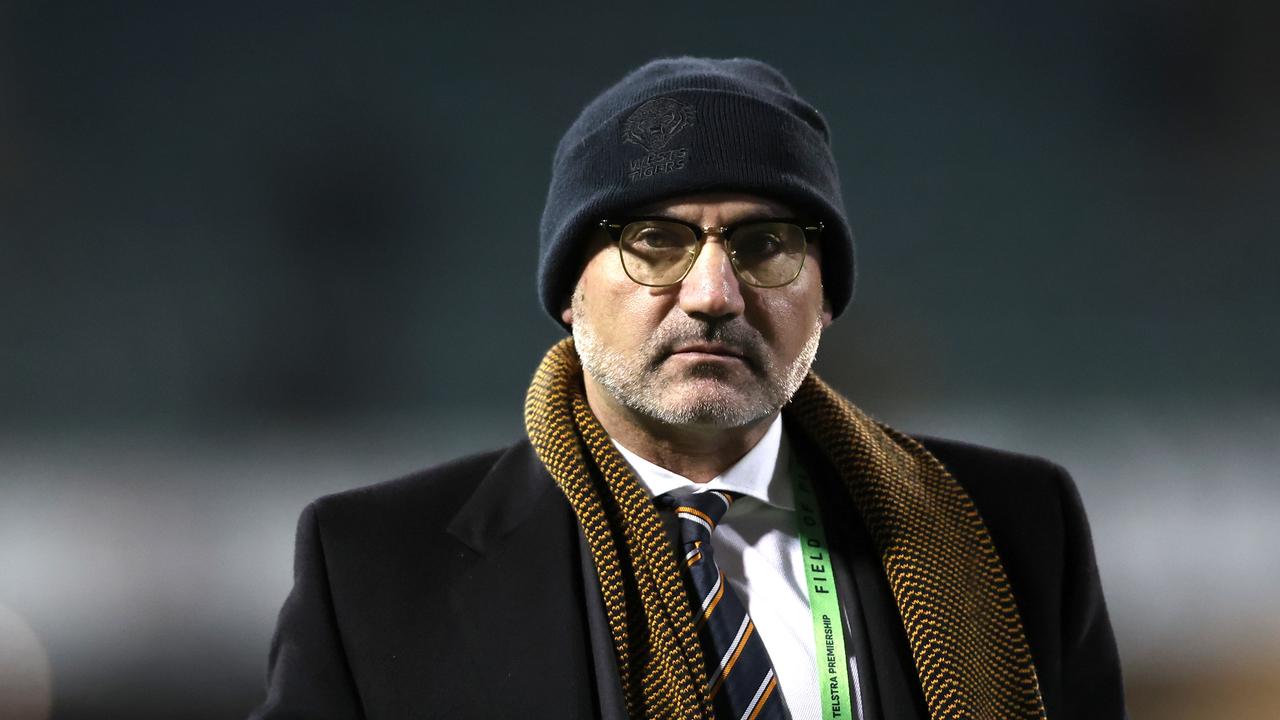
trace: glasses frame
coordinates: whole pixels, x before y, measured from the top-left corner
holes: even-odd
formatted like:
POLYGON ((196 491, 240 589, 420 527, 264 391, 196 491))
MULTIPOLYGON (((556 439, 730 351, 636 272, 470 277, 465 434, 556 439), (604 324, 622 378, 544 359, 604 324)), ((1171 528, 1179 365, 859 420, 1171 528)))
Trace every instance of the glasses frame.
POLYGON ((718 235, 722 237, 735 275, 740 281, 757 288, 772 288, 783 287, 795 281, 803 271, 809 243, 817 240, 826 226, 820 221, 781 217, 756 217, 744 219, 726 226, 712 226, 702 227, 690 222, 663 216, 630 216, 615 220, 603 219, 597 225, 609 234, 618 250, 620 264, 630 280, 646 287, 667 287, 681 283, 692 269, 709 235, 718 235), (659 221, 673 223, 687 227, 694 233, 696 244, 686 267, 679 278, 671 282, 658 284, 642 282, 634 277, 627 268, 621 242, 624 229, 630 224, 645 221, 659 221), (786 223, 800 228, 804 233, 800 264, 793 276, 784 282, 770 285, 756 284, 745 278, 739 267, 732 244, 732 234, 741 227, 758 223, 786 223))

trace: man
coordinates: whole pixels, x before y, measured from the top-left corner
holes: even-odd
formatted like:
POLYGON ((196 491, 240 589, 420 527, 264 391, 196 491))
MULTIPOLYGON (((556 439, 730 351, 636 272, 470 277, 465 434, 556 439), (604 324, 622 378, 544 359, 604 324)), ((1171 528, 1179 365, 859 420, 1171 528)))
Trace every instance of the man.
POLYGON ((632 73, 589 104, 559 144, 542 224, 539 287, 543 306, 574 335, 552 348, 536 372, 526 400, 526 438, 507 449, 458 460, 407 478, 320 499, 305 510, 299 524, 294 588, 281 612, 261 718, 525 717, 820 718, 1111 718, 1124 716, 1118 661, 1079 498, 1064 470, 1046 461, 949 441, 908 436, 875 422, 809 372, 822 332, 847 305, 853 290, 853 248, 824 121, 775 69, 754 60, 658 59, 632 73))

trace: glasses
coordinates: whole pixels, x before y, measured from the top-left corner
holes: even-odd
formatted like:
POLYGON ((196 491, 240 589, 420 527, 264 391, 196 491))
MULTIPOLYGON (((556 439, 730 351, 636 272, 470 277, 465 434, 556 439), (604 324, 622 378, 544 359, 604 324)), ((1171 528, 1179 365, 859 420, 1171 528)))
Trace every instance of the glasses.
POLYGON ((617 242, 624 271, 637 284, 654 287, 669 286, 682 281, 693 266, 708 235, 721 235, 735 273, 740 280, 755 287, 766 288, 781 287, 794 281, 802 270, 810 237, 816 239, 824 227, 821 222, 808 223, 793 219, 753 219, 725 227, 701 228, 694 224, 663 217, 640 217, 617 222, 602 220, 599 225, 617 242))

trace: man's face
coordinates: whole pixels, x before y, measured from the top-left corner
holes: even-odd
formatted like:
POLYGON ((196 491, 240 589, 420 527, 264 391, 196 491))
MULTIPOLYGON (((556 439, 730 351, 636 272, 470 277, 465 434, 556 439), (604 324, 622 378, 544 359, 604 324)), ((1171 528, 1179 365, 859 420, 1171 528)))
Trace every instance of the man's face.
MULTIPOLYGON (((589 241, 586 263, 563 319, 572 326, 576 347, 583 364, 587 383, 605 391, 611 401, 646 418, 675 426, 740 427, 771 415, 789 400, 807 373, 815 355, 821 331, 832 321, 821 286, 819 249, 811 242, 800 274, 790 285, 757 289, 736 277, 721 235, 708 235, 695 263, 681 282, 667 287, 647 287, 630 280, 622 265, 617 246, 602 229, 589 241)), ((794 212, 784 205, 751 195, 718 193, 678 198, 634 211, 629 215, 664 216, 706 227, 730 226, 754 218, 794 217, 794 212)))

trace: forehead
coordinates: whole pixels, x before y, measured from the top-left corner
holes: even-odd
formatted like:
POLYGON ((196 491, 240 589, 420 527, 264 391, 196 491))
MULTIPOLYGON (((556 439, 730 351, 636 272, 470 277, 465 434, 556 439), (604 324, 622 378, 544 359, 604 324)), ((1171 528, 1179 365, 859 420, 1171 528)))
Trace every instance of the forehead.
POLYGON ((752 216, 790 217, 795 214, 791 207, 777 200, 756 195, 734 192, 714 192, 677 196, 632 209, 630 215, 660 215, 697 222, 703 220, 715 220, 722 223, 741 217, 752 216))

